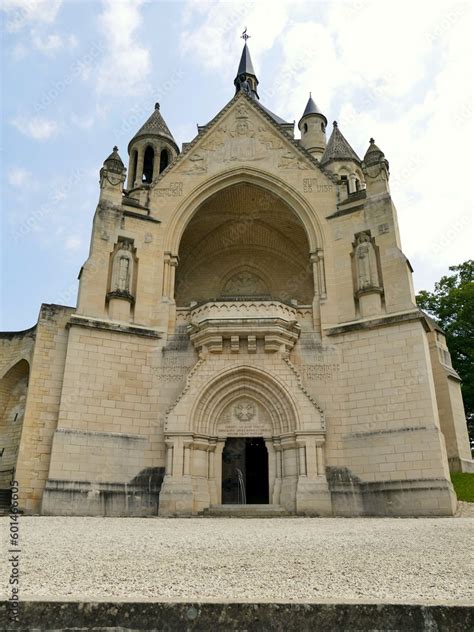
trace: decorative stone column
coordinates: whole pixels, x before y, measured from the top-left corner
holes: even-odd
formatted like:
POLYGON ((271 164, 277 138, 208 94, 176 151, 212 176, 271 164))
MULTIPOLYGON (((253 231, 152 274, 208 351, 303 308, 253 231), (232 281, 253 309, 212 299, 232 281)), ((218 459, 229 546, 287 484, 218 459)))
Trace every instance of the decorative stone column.
POLYGON ((319 332, 321 332, 321 300, 326 299, 326 288, 324 262, 324 254, 322 249, 318 249, 314 252, 310 253, 310 260, 312 264, 314 287, 313 310, 313 319, 314 329, 319 332))
POLYGON ((160 492, 159 503, 159 516, 191 515, 194 509, 193 504, 192 478, 190 474, 191 462, 191 444, 189 439, 187 440, 181 436, 176 437, 166 437, 165 442, 167 450, 166 459, 166 472, 160 492))
POLYGON ((282 451, 278 439, 274 438, 273 442, 275 458, 275 479, 274 483, 272 496, 270 498, 273 504, 280 504, 280 496, 282 480, 282 451))
POLYGON ((296 510, 298 514, 309 515, 328 516, 332 515, 332 510, 331 499, 327 481, 324 470, 323 449, 324 437, 317 435, 298 436, 298 441, 300 457, 300 464, 298 482, 296 496, 296 510), (304 468, 302 461, 304 457, 304 468))
POLYGON ((139 187, 142 182, 143 169, 144 161, 144 151, 143 146, 137 149, 138 153, 137 164, 134 183, 133 187, 139 187))

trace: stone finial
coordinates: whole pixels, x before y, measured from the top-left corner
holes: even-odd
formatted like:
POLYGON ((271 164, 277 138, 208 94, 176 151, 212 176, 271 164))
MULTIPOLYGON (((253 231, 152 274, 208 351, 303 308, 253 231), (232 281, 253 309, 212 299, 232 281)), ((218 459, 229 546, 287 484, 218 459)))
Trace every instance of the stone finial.
POLYGON ((338 127, 338 125, 337 121, 333 121, 333 127, 336 128, 338 127))
POLYGON ((155 110, 159 110, 160 108, 160 104, 161 103, 157 102, 155 104, 155 110))

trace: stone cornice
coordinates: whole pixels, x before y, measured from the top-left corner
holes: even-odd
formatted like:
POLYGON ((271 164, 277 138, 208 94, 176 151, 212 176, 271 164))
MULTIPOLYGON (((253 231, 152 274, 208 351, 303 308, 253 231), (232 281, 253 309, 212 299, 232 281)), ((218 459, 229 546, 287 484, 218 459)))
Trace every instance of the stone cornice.
POLYGON ((371 329, 399 324, 399 323, 417 321, 423 321, 423 316, 418 309, 380 317, 343 323, 339 325, 328 327, 323 327, 323 331, 326 335, 331 336, 344 334, 356 331, 371 329))
POLYGON ((78 326, 86 328, 105 330, 117 333, 132 335, 136 335, 153 338, 163 338, 163 332, 154 329, 141 326, 124 323, 120 323, 115 321, 107 321, 90 317, 86 317, 78 315, 72 315, 66 327, 78 326))

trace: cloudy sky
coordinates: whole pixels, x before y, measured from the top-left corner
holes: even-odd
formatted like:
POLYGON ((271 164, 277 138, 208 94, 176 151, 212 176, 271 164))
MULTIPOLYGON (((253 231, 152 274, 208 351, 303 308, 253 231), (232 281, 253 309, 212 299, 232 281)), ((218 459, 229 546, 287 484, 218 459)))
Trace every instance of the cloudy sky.
POLYGON ((288 120, 299 120, 310 91, 330 122, 334 119, 360 156, 364 154, 372 135, 390 162, 392 194, 398 209, 403 248, 415 269, 415 289, 429 288, 452 265, 472 257, 472 114, 472 13, 469 2, 381 0, 312 2, 243 0, 239 2, 108 0, 1 0, 3 56, 2 175, 2 330, 26 329, 35 323, 41 302, 75 305, 78 271, 87 257, 91 224, 98 197, 98 175, 102 162, 116 143, 125 162, 127 142, 153 110, 155 101, 160 101, 162 113, 179 144, 194 137, 197 124, 207 123, 234 94, 233 83, 243 41, 238 37, 246 25, 251 36, 249 41, 263 104, 288 120))

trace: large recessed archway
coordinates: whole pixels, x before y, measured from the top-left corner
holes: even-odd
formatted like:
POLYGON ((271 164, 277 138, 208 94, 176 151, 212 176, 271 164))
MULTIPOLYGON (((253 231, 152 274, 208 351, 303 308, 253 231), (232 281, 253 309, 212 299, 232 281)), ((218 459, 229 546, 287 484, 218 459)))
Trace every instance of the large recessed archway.
POLYGON ((179 247, 179 265, 176 273, 175 296, 177 307, 185 307, 191 303, 212 300, 276 299, 285 302, 295 301, 302 306, 311 304, 314 291, 312 272, 309 256, 310 248, 304 227, 298 217, 281 198, 252 183, 240 182, 219 191, 203 202, 184 230, 179 247))

